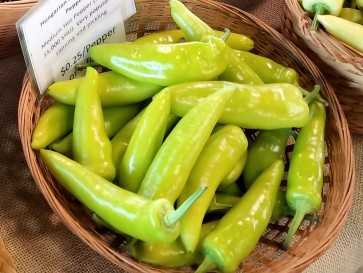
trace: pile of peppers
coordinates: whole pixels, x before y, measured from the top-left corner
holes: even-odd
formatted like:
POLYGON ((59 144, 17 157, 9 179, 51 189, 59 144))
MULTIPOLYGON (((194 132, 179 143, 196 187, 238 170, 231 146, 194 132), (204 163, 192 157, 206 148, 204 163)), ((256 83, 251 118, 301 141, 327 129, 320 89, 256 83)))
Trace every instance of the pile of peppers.
POLYGON ((335 38, 362 53, 363 53, 363 0, 301 0, 301 4, 304 10, 308 12, 313 18, 310 31, 315 32, 320 24, 330 34, 335 38))
POLYGON ((313 214, 320 209, 324 165, 326 102, 319 94, 319 85, 310 92, 299 86, 299 76, 293 68, 286 67, 266 57, 253 53, 254 41, 241 34, 214 30, 178 0, 169 0, 171 15, 179 29, 150 34, 130 42, 98 45, 90 48, 89 53, 95 63, 85 69, 85 76, 72 80, 56 82, 49 86, 47 93, 55 102, 41 115, 32 135, 31 147, 40 153, 42 161, 56 181, 93 214, 92 220, 124 236, 128 242, 124 246, 136 260, 163 267, 197 266, 196 272, 206 272, 213 269, 223 272, 235 272, 257 245, 270 221, 277 221, 284 217, 292 217, 292 221, 282 248, 288 248, 302 220, 317 221, 313 214), (290 159, 285 154, 287 144, 292 138, 296 142, 290 159), (287 173, 287 186, 284 191, 280 185, 287 173), (97 66, 107 71, 100 72, 92 66, 97 66))

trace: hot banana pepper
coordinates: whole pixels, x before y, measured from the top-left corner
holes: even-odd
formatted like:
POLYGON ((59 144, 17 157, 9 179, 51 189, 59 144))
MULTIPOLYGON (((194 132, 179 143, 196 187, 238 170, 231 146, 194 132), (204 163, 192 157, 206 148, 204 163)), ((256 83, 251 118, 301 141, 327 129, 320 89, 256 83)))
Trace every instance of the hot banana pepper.
POLYGON ((175 241, 178 238, 180 226, 178 221, 180 218, 190 206, 206 189, 200 189, 191 196, 181 209, 176 211, 172 203, 166 199, 162 198, 154 200, 150 200, 134 193, 123 189, 98 175, 74 161, 59 153, 50 150, 40 149, 40 155, 45 165, 56 180, 61 185, 86 207, 93 212, 116 231, 144 241, 166 243, 175 241))
POLYGON ((152 161, 140 186, 138 194, 146 197, 152 199, 164 197, 173 203, 176 201, 183 189, 191 170, 217 122, 227 103, 234 93, 236 87, 230 86, 221 89, 207 97, 202 101, 194 106, 176 125, 166 138, 152 161))
POLYGON ((322 202, 322 192, 324 172, 324 161, 325 141, 324 136, 325 132, 326 114, 325 106, 318 102, 313 101, 310 105, 310 118, 308 124, 302 128, 297 139, 293 150, 287 177, 287 184, 286 197, 288 206, 296 212, 292 222, 289 228, 288 234, 283 244, 283 248, 288 248, 292 240, 295 233, 306 214, 318 211, 322 202))
POLYGON ((215 229, 204 238, 201 245, 201 249, 204 259, 202 263, 195 272, 198 273, 207 272, 215 268, 223 272, 235 272, 241 262, 253 251, 266 228, 270 220, 276 200, 277 193, 279 189, 284 169, 284 165, 282 160, 278 160, 273 163, 259 176, 251 187, 239 200, 219 221, 215 229))
MULTIPOLYGON (((167 30, 155 33, 150 34, 136 39, 137 40, 131 41, 134 43, 152 43, 156 44, 175 43, 180 42, 184 40, 186 36, 184 32, 180 29, 174 30, 167 30)), ((228 45, 232 48, 237 50, 248 51, 254 48, 254 44, 253 40, 246 36, 241 34, 235 33, 230 33, 229 37, 227 38, 226 43, 228 45)), ((224 36, 222 31, 215 30, 213 34, 218 37, 224 36)))
POLYGON ((203 185, 209 186, 204 194, 189 210, 181 219, 181 224, 180 237, 187 251, 193 252, 196 248, 204 217, 210 203, 214 196, 218 186, 223 179, 229 173, 236 163, 246 151, 248 143, 245 135, 240 127, 233 125, 224 125, 216 129, 209 138, 194 165, 188 177, 186 184, 177 201, 178 206, 182 204, 188 197, 192 193, 203 185))
POLYGON ((202 82, 191 82, 174 85, 166 88, 170 92, 171 100, 171 112, 176 115, 183 116, 196 104, 212 93, 224 87, 230 86, 234 86, 236 90, 226 106, 219 120, 220 123, 233 124, 237 125, 243 128, 254 129, 274 129, 298 127, 302 127, 308 122, 309 116, 309 107, 302 95, 299 88, 294 85, 285 83, 279 84, 270 84, 254 85, 240 84, 222 81, 204 81, 202 82))
POLYGON ((224 39, 230 35, 228 31, 223 38, 219 38, 212 36, 205 36, 201 41, 164 44, 157 44, 147 43, 135 44, 127 42, 116 44, 102 44, 89 48, 89 55, 99 64, 121 74, 138 81, 156 85, 167 86, 182 82, 200 80, 210 80, 215 78, 225 70, 229 63, 229 54, 227 54, 227 47, 224 39))
MULTIPOLYGON (((115 106, 135 103, 143 101, 150 98, 162 89, 163 87, 157 84, 150 84, 136 81, 118 73, 111 71, 99 73, 99 77, 98 90, 102 106, 115 106)), ((55 82, 48 87, 47 94, 59 102, 71 105, 75 105, 77 93, 80 85, 84 77, 74 79, 55 82)))
MULTIPOLYGON (((184 4, 177 0, 171 0, 169 1, 171 16, 175 22, 185 34, 187 41, 199 41, 206 35, 215 35, 215 31, 207 24, 201 19, 187 8, 184 4)), ((263 82, 257 74, 242 60, 237 56, 231 47, 227 46, 227 51, 230 56, 230 61, 226 69, 222 71, 218 78, 221 80, 230 81, 241 83, 252 84, 262 84, 263 82)))

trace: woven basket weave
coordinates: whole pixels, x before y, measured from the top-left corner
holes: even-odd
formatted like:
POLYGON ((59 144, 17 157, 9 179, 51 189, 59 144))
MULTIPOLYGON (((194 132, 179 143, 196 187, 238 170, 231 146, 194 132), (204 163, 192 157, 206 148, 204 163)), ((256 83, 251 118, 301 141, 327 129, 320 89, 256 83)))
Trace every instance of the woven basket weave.
POLYGON ((34 4, 38 2, 38 0, 21 0, 17 1, 12 1, 0 3, 0 58, 6 57, 20 51, 20 45, 17 33, 15 24, 34 4))
MULTIPOLYGON (((331 104, 327 110, 326 141, 327 148, 324 180, 323 205, 321 210, 316 214, 322 219, 320 223, 307 222, 302 225, 294 238, 294 242, 288 251, 281 250, 279 246, 284 239, 291 219, 285 218, 277 222, 271 222, 257 247, 249 257, 240 266, 237 272, 299 272, 313 262, 331 246, 343 226, 352 202, 352 197, 355 176, 351 137, 345 116, 332 89, 315 65, 298 49, 273 29, 255 17, 229 5, 208 0, 186 0, 182 2, 193 12, 214 28, 221 30, 227 27, 232 31, 242 33, 253 39, 255 43, 254 52, 273 59, 281 64, 292 67, 301 75, 301 85, 309 90, 316 84, 320 84, 322 88, 322 96, 331 104)), ((134 260, 129 254, 120 247, 123 241, 122 237, 105 228, 99 228, 93 223, 85 209, 61 187, 56 182, 42 163, 38 152, 32 150, 30 146, 32 132, 40 116, 50 102, 48 96, 38 100, 27 74, 24 79, 19 105, 18 114, 19 131, 25 157, 30 170, 35 181, 46 200, 54 211, 69 229, 93 249, 115 264, 129 272, 193 272, 193 268, 165 269, 134 260)), ((132 40, 146 34, 176 27, 171 18, 168 1, 136 0, 137 13, 128 19, 125 23, 128 39, 132 40)), ((291 154, 293 143, 287 147, 287 154, 291 154)))
POLYGON ((309 29, 312 21, 308 13, 304 11, 297 0, 284 0, 282 22, 282 30, 283 35, 293 42, 312 60, 316 63, 332 86, 341 104, 346 116, 351 131, 355 133, 363 134, 363 54, 342 43, 330 35, 320 27, 315 34, 311 34, 309 29))

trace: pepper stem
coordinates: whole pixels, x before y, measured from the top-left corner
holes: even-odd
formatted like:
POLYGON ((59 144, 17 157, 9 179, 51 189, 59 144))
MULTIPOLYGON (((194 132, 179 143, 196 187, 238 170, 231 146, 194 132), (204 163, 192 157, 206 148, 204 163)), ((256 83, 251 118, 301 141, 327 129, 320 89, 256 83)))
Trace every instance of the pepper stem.
MULTIPOLYGON (((327 107, 329 106, 329 104, 326 100, 322 99, 319 95, 318 97, 317 95, 316 100, 321 103, 327 107)), ((300 86, 298 86, 301 91, 301 94, 302 92, 303 96, 306 96, 310 94, 311 93, 300 86)))
POLYGON ((222 40, 226 41, 229 37, 231 32, 230 29, 226 28, 224 29, 224 33, 221 37, 222 40))
POLYGON ((206 256, 203 261, 199 266, 195 272, 196 273, 204 273, 209 271, 213 269, 215 266, 214 264, 208 256, 206 256))
POLYGON ((315 85, 313 91, 312 91, 304 97, 305 102, 309 104, 312 101, 316 99, 319 93, 321 88, 320 89, 320 85, 315 85))
POLYGON ((316 29, 317 30, 319 23, 317 19, 318 15, 322 15, 326 9, 326 6, 323 4, 316 4, 315 7, 315 12, 312 24, 310 28, 310 31, 314 33, 315 33, 316 29))
POLYGON ((207 186, 202 186, 189 197, 184 202, 180 207, 176 209, 173 213, 165 215, 164 220, 166 225, 171 226, 169 225, 174 225, 186 212, 207 189, 207 186))
POLYGON ((292 239, 301 223, 304 219, 306 213, 305 210, 298 209, 297 211, 296 209, 295 215, 289 228, 287 236, 284 241, 282 247, 285 251, 288 248, 291 243, 292 239))

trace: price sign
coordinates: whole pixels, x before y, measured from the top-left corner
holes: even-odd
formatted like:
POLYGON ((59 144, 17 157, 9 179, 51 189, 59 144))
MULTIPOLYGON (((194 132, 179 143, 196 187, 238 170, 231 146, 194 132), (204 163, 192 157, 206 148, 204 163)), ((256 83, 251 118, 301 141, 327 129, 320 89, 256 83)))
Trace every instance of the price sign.
POLYGON ((43 94, 47 89, 49 85, 56 81, 72 79, 82 75, 75 68, 76 64, 93 62, 88 53, 89 48, 95 45, 106 43, 112 43, 121 42, 126 40, 124 21, 130 16, 136 12, 134 0, 48 0, 46 1, 41 1, 19 20, 16 25, 25 60, 30 74, 40 93, 43 94))

